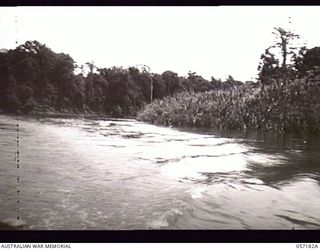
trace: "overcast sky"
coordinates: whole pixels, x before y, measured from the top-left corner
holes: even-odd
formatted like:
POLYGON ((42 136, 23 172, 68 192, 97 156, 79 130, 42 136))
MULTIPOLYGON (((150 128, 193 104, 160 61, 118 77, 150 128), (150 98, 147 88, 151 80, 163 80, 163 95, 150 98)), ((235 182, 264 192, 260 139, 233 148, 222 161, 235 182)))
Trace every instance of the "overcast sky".
POLYGON ((145 64, 150 66, 152 72, 161 73, 166 70, 172 70, 181 75, 187 75, 189 70, 197 73, 208 79, 212 76, 223 79, 230 75, 239 80, 245 81, 256 77, 260 56, 272 43, 274 39, 272 35, 273 27, 280 27, 289 28, 302 36, 302 42, 306 41, 308 47, 320 46, 320 34, 317 28, 320 22, 320 7, 316 6, 306 7, 234 7, 225 6, 221 7, 34 7, 0 8, 0 48, 16 48, 16 42, 21 44, 28 40, 37 40, 46 45, 56 52, 63 52, 71 55, 77 63, 81 64, 93 60, 98 67, 124 66, 125 68, 139 64, 145 64), (288 23, 291 16, 291 24, 288 23))

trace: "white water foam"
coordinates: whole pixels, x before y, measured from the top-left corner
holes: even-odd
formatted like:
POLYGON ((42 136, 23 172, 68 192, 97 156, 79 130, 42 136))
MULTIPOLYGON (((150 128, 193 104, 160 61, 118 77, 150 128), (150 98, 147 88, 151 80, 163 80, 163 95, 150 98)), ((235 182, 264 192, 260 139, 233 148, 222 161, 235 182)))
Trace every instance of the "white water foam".
POLYGON ((176 179, 186 178, 197 179, 205 179, 206 177, 200 173, 222 173, 234 171, 242 171, 246 169, 247 161, 243 154, 234 154, 232 155, 223 156, 215 157, 203 157, 189 158, 185 158, 177 162, 170 162, 162 167, 161 170, 163 174, 176 179))

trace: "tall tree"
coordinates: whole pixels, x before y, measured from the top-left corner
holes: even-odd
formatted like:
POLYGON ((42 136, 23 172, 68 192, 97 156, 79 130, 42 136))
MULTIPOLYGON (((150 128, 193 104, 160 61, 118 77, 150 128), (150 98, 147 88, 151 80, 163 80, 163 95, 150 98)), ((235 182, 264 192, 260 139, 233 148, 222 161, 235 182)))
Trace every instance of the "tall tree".
POLYGON ((286 82, 288 78, 291 78, 295 76, 295 70, 292 64, 287 62, 294 60, 298 52, 298 48, 293 45, 295 39, 300 38, 300 36, 290 31, 288 31, 280 27, 276 27, 274 32, 271 33, 275 35, 275 43, 265 50, 265 53, 261 55, 261 61, 258 68, 259 72, 259 81, 265 84, 272 80, 280 80, 286 82), (281 66, 279 65, 281 60, 281 66))
POLYGON ((291 55, 295 54, 296 47, 292 47, 292 41, 297 38, 300 38, 300 36, 290 31, 287 31, 280 27, 277 27, 273 33, 276 37, 277 40, 274 46, 271 46, 275 48, 280 48, 282 57, 282 66, 281 66, 283 69, 286 68, 287 64, 287 60, 289 55, 291 55))

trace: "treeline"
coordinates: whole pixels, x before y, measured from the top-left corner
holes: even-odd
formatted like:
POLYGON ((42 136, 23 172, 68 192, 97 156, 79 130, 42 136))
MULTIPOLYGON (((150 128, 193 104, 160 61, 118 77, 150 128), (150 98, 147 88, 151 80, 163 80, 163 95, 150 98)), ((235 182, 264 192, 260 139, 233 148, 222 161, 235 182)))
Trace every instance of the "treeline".
POLYGON ((201 92, 243 84, 242 82, 234 80, 231 76, 225 81, 218 80, 213 78, 209 81, 193 72, 189 72, 187 77, 183 77, 172 71, 166 71, 161 74, 151 73, 145 68, 132 67, 125 69, 120 67, 104 68, 96 68, 92 62, 80 67, 76 64, 69 54, 55 53, 45 45, 35 41, 29 41, 12 50, 0 52, 0 109, 4 112, 19 112, 23 113, 49 111, 88 113, 92 112, 116 117, 133 116, 145 105, 153 100, 160 99, 167 96, 172 96, 176 93, 184 91, 201 92), (74 73, 86 68, 89 73, 74 73))
POLYGON ((269 47, 261 57, 261 62, 258 68, 259 72, 258 81, 253 84, 242 84, 241 86, 198 93, 186 92, 177 94, 172 97, 167 97, 163 100, 156 101, 146 106, 138 115, 138 119, 158 124, 181 126, 209 127, 222 129, 253 130, 276 131, 280 133, 310 134, 320 134, 320 47, 309 49, 305 47, 296 48, 291 44, 298 36, 281 28, 275 28, 277 39, 275 44, 269 47))

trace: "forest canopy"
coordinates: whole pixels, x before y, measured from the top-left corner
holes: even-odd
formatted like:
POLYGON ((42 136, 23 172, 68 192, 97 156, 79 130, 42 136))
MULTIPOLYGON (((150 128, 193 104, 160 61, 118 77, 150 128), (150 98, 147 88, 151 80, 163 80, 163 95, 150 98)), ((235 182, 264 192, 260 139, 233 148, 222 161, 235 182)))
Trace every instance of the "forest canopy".
POLYGON ((27 113, 35 111, 53 111, 83 113, 90 112, 118 117, 133 116, 146 104, 155 99, 161 99, 166 96, 173 96, 176 92, 187 91, 202 92, 231 85, 235 82, 232 77, 224 82, 212 78, 210 82, 194 72, 189 72, 188 76, 182 77, 172 71, 168 70, 160 74, 150 72, 144 68, 132 67, 125 69, 121 67, 97 68, 94 64, 89 62, 84 65, 78 66, 71 56, 67 54, 54 52, 44 44, 37 41, 28 41, 13 50, 3 51, 0 55, 0 109, 5 112, 18 112, 27 113), (83 73, 85 67, 89 74, 83 73))

